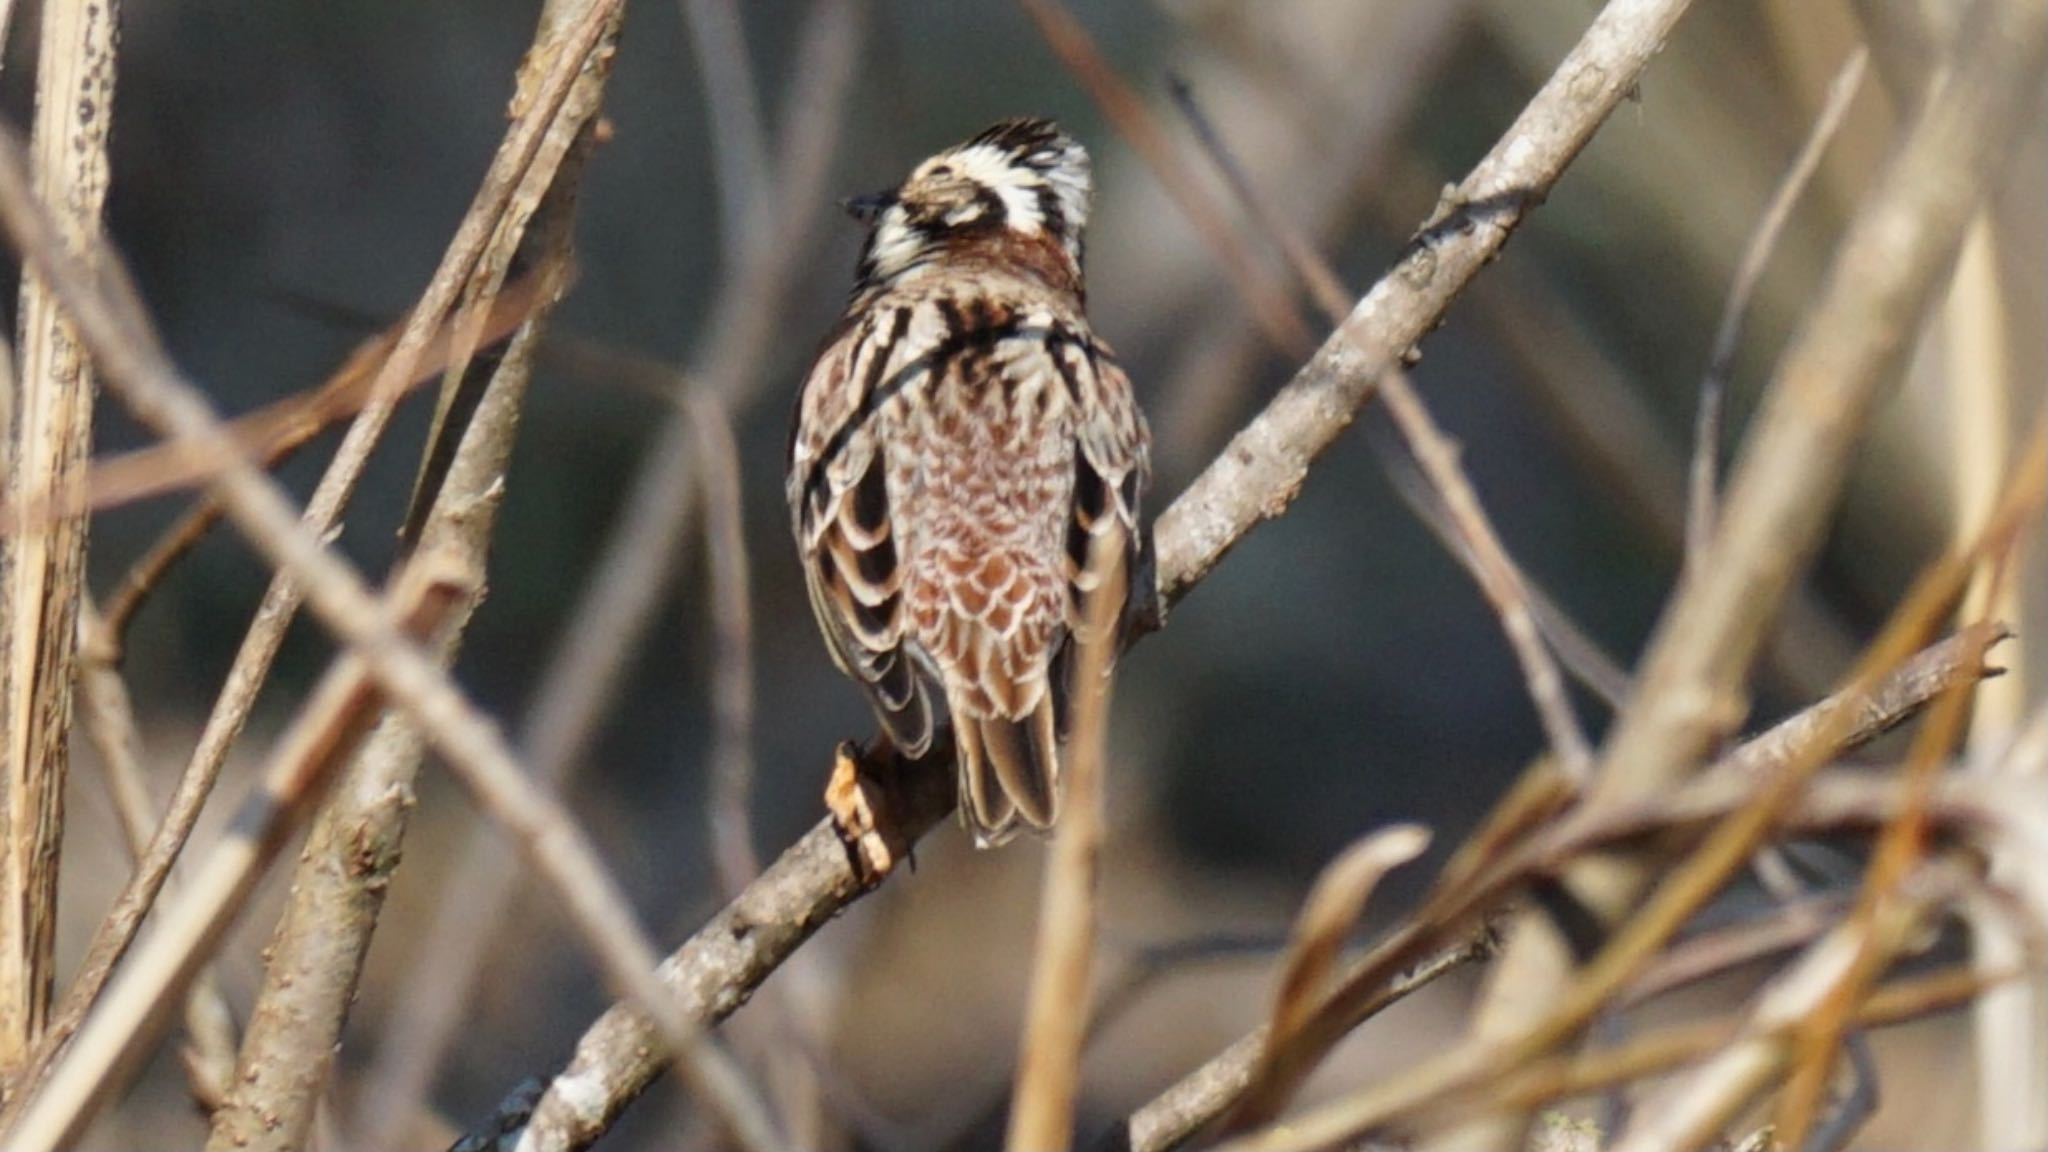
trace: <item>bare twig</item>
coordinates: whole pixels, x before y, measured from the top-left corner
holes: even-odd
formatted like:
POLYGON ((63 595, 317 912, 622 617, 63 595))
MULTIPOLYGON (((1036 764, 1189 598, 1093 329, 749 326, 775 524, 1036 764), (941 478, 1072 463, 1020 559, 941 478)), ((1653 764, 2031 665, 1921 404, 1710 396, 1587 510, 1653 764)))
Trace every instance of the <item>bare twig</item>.
MULTIPOLYGON (((1624 707, 1633 690, 1628 673, 1541 586, 1522 573, 1522 590, 1536 627, 1564 671, 1614 711, 1624 707)), ((1477 582, 1479 578, 1478 563, 1454 526, 1440 494, 1430 486, 1417 465, 1390 443, 1374 443, 1375 455, 1394 489, 1416 517, 1477 582)), ((1373 435, 1377 426, 1369 426, 1366 433, 1373 435)))
MULTIPOLYGON (((1540 721, 1555 752, 1573 778, 1583 781, 1590 768, 1591 750, 1573 712, 1559 669, 1538 628, 1536 614, 1522 575, 1503 546, 1459 462, 1458 448, 1443 434, 1403 371, 1389 370, 1381 379, 1390 413, 1427 480, 1457 542, 1457 552, 1495 610, 1523 672, 1540 721)), ((1183 85, 1174 87, 1176 101, 1253 219, 1271 234, 1332 324, 1342 330, 1349 299, 1337 277, 1306 240, 1271 209, 1183 85)))
POLYGON ((1714 528, 1723 408, 1743 325, 1751 298, 1797 204, 1845 119, 1861 84, 1868 60, 1867 50, 1858 47, 1840 67, 1804 144, 1774 193, 1742 253, 1710 347, 1708 366, 1701 383, 1696 417, 1687 514, 1686 557, 1688 566, 1700 564, 1714 528))
POLYGON ((711 801, 707 808, 715 865, 727 897, 735 895, 758 875, 761 865, 752 839, 753 714, 752 614, 738 456, 727 408, 713 393, 694 390, 686 399, 698 432, 696 458, 701 469, 700 489, 703 494, 705 543, 714 636, 712 703, 714 729, 710 759, 711 801))
MULTIPOLYGON (((365 400, 307 506, 306 528, 317 536, 332 530, 407 383, 416 379, 434 337, 497 226, 577 77, 583 72, 605 24, 604 16, 624 0, 597 0, 592 19, 536 45, 534 56, 548 62, 522 115, 513 123, 442 261, 390 353, 373 376, 365 400)), ((89 944, 78 975, 59 1006, 37 1062, 45 1067, 88 1011, 135 936, 211 792, 229 750, 243 728, 303 596, 303 588, 282 574, 268 587, 143 861, 89 944)), ((118 279, 112 287, 110 327, 125 325, 140 332, 144 321, 133 313, 132 292, 124 292, 118 279)), ((229 432, 214 451, 198 455, 222 467, 242 457, 229 432)))
MULTIPOLYGON (((127 967, 46 1084, 21 1086, 29 1101, 5 1136, 10 1149, 56 1149, 74 1141, 98 1100, 119 1090, 155 1031, 246 902, 255 885, 375 717, 380 692, 361 659, 347 654, 337 660, 279 743, 262 776, 238 810, 233 833, 214 852, 127 967)), ((476 574, 439 556, 422 556, 393 589, 387 606, 373 609, 395 628, 420 637, 432 633, 460 597, 475 588, 476 574)))
MULTIPOLYGON (((531 864, 565 905, 611 981, 657 1024, 659 1041, 678 1055, 677 1068, 743 1146, 753 1150, 774 1146, 766 1115, 723 1058, 675 1007, 653 970, 656 958, 617 888, 578 828, 548 795, 533 786, 501 734, 435 663, 383 616, 359 576, 302 524, 282 489, 244 456, 197 389, 176 371, 148 330, 136 330, 56 244, 50 225, 27 189, 17 146, 0 149, 0 214, 16 246, 58 293, 109 382, 144 422, 223 463, 216 487, 234 520, 261 552, 295 579, 320 618, 371 670, 392 700, 418 724, 477 801, 512 831, 531 864)), ((59 1064, 50 1083, 67 1085, 75 1104, 80 1086, 99 1079, 93 1066, 72 1061, 59 1064)), ((40 1098, 29 1106, 47 1120, 70 1105, 44 1105, 40 1098)), ((28 1144, 30 1152, 47 1152, 47 1145, 28 1144)), ((56 1137, 61 1127, 38 1129, 56 1137)))
MULTIPOLYGON (((1812 313, 1778 366, 1707 554, 1710 562, 1684 576, 1643 660, 1636 699, 1609 737, 1589 801, 1593 808, 1654 794, 1683 778, 1741 717, 1742 684, 1769 624, 1818 542, 1864 420, 1892 378, 1901 354, 2038 87, 2044 50, 2048 50, 2048 11, 2031 4, 1989 0, 1973 9, 1973 21, 1951 59, 1968 62, 1930 96, 1848 231, 1812 313)), ((1642 897, 1654 875, 1642 865, 1610 861, 1569 872, 1563 881, 1576 900, 1606 923, 1619 923, 1642 897)), ((1542 979, 1518 981, 1511 994, 1537 1003, 1561 994, 1554 972, 1542 979)), ((1529 947, 1555 947, 1554 931, 1531 931, 1529 947)), ((1571 995, 1594 986, 1581 979, 1571 995)))
POLYGON ((1475 577, 1498 616, 1520 666, 1549 743, 1562 768, 1576 782, 1585 783, 1591 768, 1592 752, 1574 712, 1556 661, 1540 635, 1520 573, 1492 528, 1472 486, 1458 462, 1459 448, 1442 432, 1403 372, 1389 369, 1380 379, 1384 402, 1424 472, 1443 499, 1445 509, 1470 556, 1475 577))
MULTIPOLYGON (((265 952, 266 965, 228 1100, 215 1114, 208 1147, 243 1152, 297 1152, 311 1132, 360 982, 362 965, 401 854, 424 744, 419 731, 399 717, 388 717, 370 739, 321 813, 293 875, 287 907, 265 952)), ((574 206, 592 126, 601 106, 606 71, 597 69, 568 98, 509 208, 528 227, 497 232, 479 264, 500 269, 516 261, 532 270, 538 302, 501 356, 470 371, 486 378, 458 381, 458 390, 477 394, 469 417, 443 429, 456 440, 418 532, 419 545, 485 570, 535 350, 552 305, 569 278, 574 206)), ((451 663, 474 602, 466 602, 435 644, 437 658, 451 663)), ((576 5, 555 2, 543 10, 543 26, 574 18, 576 5)))
MULTIPOLYGON (((356 348, 336 371, 317 387, 282 397, 229 421, 228 429, 248 454, 271 467, 287 459, 333 424, 362 411, 371 401, 372 388, 404 333, 402 322, 356 348)), ((42 505, 0 506, 0 531, 21 523, 42 523, 52 514, 99 510, 203 485, 213 471, 212 463, 183 456, 172 447, 159 444, 94 459, 80 482, 72 483, 67 494, 42 505)), ((472 335, 487 345, 507 338, 544 304, 539 278, 526 275, 505 287, 472 335)), ((400 385, 407 392, 442 375, 457 358, 454 325, 445 323, 429 334, 422 346, 411 377, 400 385)))
MULTIPOLYGON (((139 864, 158 818, 142 770, 142 745, 127 684, 117 668, 107 628, 89 599, 81 606, 77 686, 80 728, 94 747, 129 857, 139 864)), ((238 1037, 233 1015, 211 969, 202 970, 195 978, 183 1010, 187 1044, 181 1054, 194 1097, 204 1111, 211 1112, 225 1096, 233 1075, 238 1037)), ((167 884, 166 892, 176 892, 173 884, 167 884)))
POLYGON ((1373 833, 1357 842, 1324 869, 1299 913, 1291 946, 1268 1025, 1268 1048, 1284 1048, 1297 1034, 1330 987, 1342 945, 1356 926, 1368 899, 1386 873, 1420 855, 1429 845, 1429 833, 1419 825, 1399 825, 1373 833))
MULTIPOLYGON (((696 459, 698 430, 686 405, 670 415, 655 438, 595 568, 596 574, 577 602, 520 729, 520 743, 538 777, 553 786, 568 776, 580 756, 678 561, 702 464, 696 459)), ((720 300, 707 330, 716 335, 687 377, 735 408, 757 394, 763 365, 781 336, 779 302, 793 282, 813 228, 838 134, 844 91, 854 71, 865 7, 850 0, 820 0, 807 20, 775 180, 789 200, 775 214, 791 226, 776 230, 777 243, 756 249, 720 300)), ((370 1146, 388 1146, 424 1097, 463 1008, 515 879, 502 841, 483 829, 464 847, 402 1003, 367 1081, 360 1131, 370 1146)), ((545 1123, 555 1105, 545 1104, 540 1115, 545 1123)))
MULTIPOLYGON (((1997 627, 1979 627, 1936 644, 1903 665, 1868 692, 1845 692, 1817 704, 1737 748, 1700 777, 1702 786, 1730 782, 1729 794, 1742 798, 1751 792, 1755 775, 1779 772, 1785 765, 1808 756, 1833 757, 1893 727, 1955 681, 1988 675, 1984 653, 2003 633, 1997 627)), ((1225 1050, 1118 1125, 1103 1149, 1128 1149, 1132 1152, 1166 1152, 1230 1108, 1244 1093, 1264 1048, 1263 1033, 1254 1033, 1225 1050)), ((1392 938, 1352 968, 1326 1010, 1348 1030, 1364 1020, 1405 965, 1415 963, 1431 945, 1433 934, 1412 930, 1392 938)), ((1458 871, 1458 860, 1445 869, 1447 879, 1458 871)), ((1481 855, 1496 855, 1490 846, 1481 855)))
POLYGON ((1449 193, 1391 273, 1377 282, 1353 308, 1344 325, 1164 513, 1155 528, 1163 603, 1176 602, 1256 525, 1283 513, 1303 483, 1310 465, 1338 437, 1377 385, 1440 319, 1460 291, 1503 246, 1511 232, 1627 92, 1688 5, 1687 0, 1619 0, 1609 5, 1487 156, 1449 193))
POLYGON ((105 646, 108 663, 117 667, 125 661, 127 634, 136 614, 172 568, 199 544, 221 517, 221 508, 216 500, 203 498, 178 518, 124 574, 106 605, 99 630, 105 646))
MULTIPOLYGON (((0 818, 0 1074, 12 1074, 28 1060, 45 1027, 52 996, 57 896, 78 606, 84 585, 86 522, 81 518, 64 518, 0 539, 0 818)), ((95 250, 109 177, 106 147, 113 102, 118 5, 97 0, 52 0, 43 6, 32 147, 36 193, 57 208, 61 242, 75 254, 95 250)), ((4 455, 4 491, 9 505, 45 502, 74 482, 90 451, 94 384, 77 340, 48 286, 25 270, 21 284, 19 399, 4 455)))
POLYGON ((1276 209, 1241 163, 1195 97, 1192 87, 1181 77, 1170 77, 1169 88, 1173 101, 1245 210, 1281 251, 1311 297, 1333 324, 1340 324, 1352 305, 1353 295, 1306 237, 1276 209))
POLYGON ((1270 341, 1286 353, 1298 355, 1315 346, 1312 334, 1286 290, 1252 252, 1212 198, 1193 177, 1144 100, 1104 58, 1083 25, 1060 0, 1018 0, 1058 60, 1083 85, 1114 126, 1161 179, 1162 187, 1220 259, 1270 341))

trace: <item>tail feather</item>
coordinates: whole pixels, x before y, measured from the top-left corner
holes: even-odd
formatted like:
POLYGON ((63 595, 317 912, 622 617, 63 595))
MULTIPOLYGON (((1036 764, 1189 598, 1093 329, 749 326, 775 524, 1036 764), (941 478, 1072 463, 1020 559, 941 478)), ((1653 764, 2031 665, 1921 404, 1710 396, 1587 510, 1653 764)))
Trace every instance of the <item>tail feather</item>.
POLYGON ((962 817, 980 846, 1001 844, 1015 834, 1019 822, 1037 832, 1049 829, 1058 815, 1058 750, 1052 693, 1044 693, 1032 713, 1022 718, 972 717, 955 712, 962 817))

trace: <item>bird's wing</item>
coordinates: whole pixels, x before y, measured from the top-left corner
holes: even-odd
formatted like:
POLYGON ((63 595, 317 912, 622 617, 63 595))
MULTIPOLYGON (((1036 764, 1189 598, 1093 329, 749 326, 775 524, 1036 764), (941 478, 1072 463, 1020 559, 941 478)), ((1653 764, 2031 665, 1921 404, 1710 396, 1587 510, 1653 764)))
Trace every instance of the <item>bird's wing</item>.
POLYGON ((887 374, 899 371, 909 309, 873 311, 843 330, 819 357, 800 395, 792 434, 787 494, 812 606, 837 665, 865 688, 881 724, 897 747, 910 756, 921 755, 931 745, 933 722, 928 696, 903 645, 902 574, 885 486, 885 460, 871 428, 871 403, 887 374))

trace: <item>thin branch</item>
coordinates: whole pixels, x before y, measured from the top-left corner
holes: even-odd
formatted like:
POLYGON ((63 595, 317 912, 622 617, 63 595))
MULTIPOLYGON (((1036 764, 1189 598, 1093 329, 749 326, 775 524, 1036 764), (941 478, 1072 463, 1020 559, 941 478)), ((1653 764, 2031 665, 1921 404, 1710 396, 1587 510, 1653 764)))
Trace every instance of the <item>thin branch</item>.
POLYGON ((222 513, 218 500, 203 498, 178 518, 124 574, 106 605, 99 629, 110 665, 117 667, 125 662, 127 636, 136 615, 175 565, 190 554, 220 520, 222 513))
MULTIPOLYGON (((1636 699, 1609 736, 1588 802, 1591 810, 1668 790, 1696 768, 1707 751, 1740 720, 1743 681, 1778 608, 1817 547, 1865 422, 1892 380, 1909 340, 2037 93, 2048 42, 2048 8, 2021 0, 1984 0, 1953 52, 1951 78, 1931 94, 1851 224, 1803 328, 1778 364, 1702 566, 1683 576, 1644 657, 1636 699)), ((1621 860, 1574 870, 1562 879, 1568 891, 1603 924, 1620 925, 1658 877, 1648 862, 1621 860)), ((1602 957, 1619 965, 1624 937, 1637 947, 1672 927, 1669 917, 1695 894, 1657 886, 1658 916, 1631 920, 1602 957)), ((1500 992, 1534 1001, 1589 995, 1593 982, 1577 980, 1568 992, 1556 972, 1500 992)), ((1531 948, 1555 945, 1555 933, 1542 927, 1530 933, 1531 948)), ((1755 838, 1731 825, 1725 847, 1755 838)))
MULTIPOLYGON (((1573 710, 1553 654, 1543 639, 1525 580, 1501 542, 1459 461, 1460 450, 1443 434, 1404 372, 1390 369, 1381 379, 1390 413, 1433 491, 1433 506, 1441 509, 1458 545, 1456 551, 1496 612, 1524 675, 1530 695, 1554 753, 1574 779, 1583 781, 1590 770, 1591 750, 1573 710)), ((1334 326, 1343 327, 1349 298, 1335 274, 1297 231, 1283 221, 1260 194, 1183 84, 1174 86, 1175 99, 1249 214, 1273 237, 1334 326)))
MULTIPOLYGON (((52 996, 58 889, 79 600, 84 588, 86 520, 69 517, 0 539, 0 819, 0 1074, 12 1074, 30 1060, 48 1021, 52 996)), ((59 242, 75 254, 94 252, 109 179, 106 145, 113 110, 118 4, 99 0, 51 0, 43 5, 32 145, 36 194, 58 209, 59 242)), ((94 387, 81 347, 48 286, 24 268, 19 309, 19 399, 4 450, 4 492, 9 505, 42 504, 74 483, 90 452, 94 387)))
MULTIPOLYGON (((127 684, 117 668, 108 628, 88 598, 81 608, 77 687, 80 727, 97 754, 101 774, 132 862, 140 864, 158 817, 142 769, 142 744, 127 684)), ((234 1018, 212 969, 201 970, 185 1000, 184 1021, 187 1043, 181 1053, 194 1099, 209 1114, 224 1098, 232 1080, 238 1038, 234 1018)), ((175 879, 166 885, 166 893, 176 893, 175 879)))
MULTIPOLYGON (((538 779, 557 787, 575 767, 679 561, 699 476, 695 422, 686 404, 670 414, 649 448, 626 501, 520 726, 519 743, 538 779)), ((760 390, 764 365, 782 336, 780 303, 800 274, 802 253, 813 234, 858 53, 866 6, 849 0, 819 0, 807 18, 776 171, 786 199, 775 215, 790 225, 776 231, 777 243, 756 249, 719 301, 707 330, 715 335, 686 377, 737 409, 760 390)), ((358 1129, 370 1147, 391 1146, 428 1091, 517 879, 502 840, 484 828, 462 849, 415 970, 367 1081, 358 1129)))
POLYGON ((1241 205, 1262 230, 1277 245, 1319 309, 1335 324, 1341 324, 1353 301, 1353 295, 1306 237, 1278 210, 1236 156, 1198 100, 1188 82, 1177 75, 1169 78, 1169 91, 1175 105, 1241 205))
POLYGON ((753 715, 752 613, 737 444, 733 440, 730 413, 714 394, 695 390, 686 398, 697 433, 695 458, 701 469, 699 483, 703 496, 705 544, 714 639, 712 700, 714 721, 709 770, 711 801, 707 807, 714 862, 726 897, 734 896, 759 874, 760 864, 752 837, 753 715))
MULTIPOLYGON (((15 245, 59 294, 108 382, 144 423, 223 464, 215 488, 238 525, 262 554, 299 584, 320 620, 369 667, 390 698, 420 726, 472 797, 513 832, 531 865, 562 901, 613 985, 649 1014, 697 1098, 713 1108, 744 1148, 762 1149, 775 1143, 762 1110, 727 1063, 674 1004, 653 970, 656 958, 617 888, 580 831, 548 794, 534 787, 498 729, 424 652, 383 616, 361 578, 309 531, 280 487, 244 456, 198 389, 178 373, 149 330, 134 330, 56 242, 45 214, 29 192, 17 145, 0 148, 0 214, 15 245)), ((102 1078, 105 1068, 73 1058, 57 1065, 48 1098, 37 1097, 21 1123, 37 1120, 38 1130, 55 1139, 71 1121, 67 1113, 102 1078)), ((27 1152, 51 1152, 49 1143, 20 1145, 27 1152)), ((610 7, 596 0, 600 21, 610 7)))
MULTIPOLYGON (((549 62, 524 111, 513 123, 444 257, 390 353, 372 377, 366 398, 304 512, 306 530, 318 536, 331 532, 407 384, 418 378, 430 344, 499 222, 575 81, 594 51, 605 21, 601 18, 535 45, 534 56, 549 62)), ((46 1068, 104 988, 108 975, 127 951, 191 831, 232 746, 241 733, 304 594, 298 583, 282 574, 271 583, 240 646, 145 858, 90 942, 76 978, 60 1004, 36 1062, 46 1068)), ((147 331, 124 277, 115 277, 101 288, 109 293, 110 327, 147 331)), ((223 467, 242 456, 230 433, 225 432, 217 450, 196 456, 223 467)), ((624 0, 596 0, 600 16, 624 0)))
MULTIPOLYGON (((247 902, 255 886, 374 719, 381 695, 362 659, 346 654, 337 659, 277 746, 260 779, 237 810, 232 834, 217 847, 113 986, 47 1082, 20 1086, 28 1102, 6 1134, 9 1149, 57 1149, 74 1141, 99 1101, 123 1088, 157 1028, 247 902)), ((394 628, 416 636, 433 633, 459 598, 476 587, 476 574, 444 557, 428 555, 407 570, 386 602, 371 609, 394 628)))
MULTIPOLYGON (((395 715, 379 726, 322 810, 293 874, 287 905, 267 949, 264 978, 253 1007, 229 1098, 214 1115, 207 1148, 240 1152, 297 1152, 312 1131, 361 977, 363 964, 403 847, 424 745, 418 730, 395 715)), ((523 229, 501 229, 479 262, 484 268, 529 267, 539 302, 500 356, 471 368, 457 390, 477 394, 469 417, 443 426, 455 443, 418 535, 419 545, 485 571, 536 346, 570 274, 574 206, 603 92, 605 71, 593 69, 568 99, 511 203, 510 217, 527 223, 523 229)), ((466 602, 434 644, 436 658, 451 664, 474 603, 466 602)), ((575 5, 556 0, 542 14, 543 25, 575 18, 575 5)), ((440 443, 430 439, 422 474, 429 470, 440 443)))
POLYGON ((1389 369, 1379 379, 1385 405, 1433 487, 1442 495, 1445 509, 1472 559, 1474 575, 1501 622, 1523 674, 1552 751, 1571 780, 1583 784, 1591 772, 1592 752, 1567 695, 1563 677, 1549 648, 1543 643, 1520 573, 1492 528, 1472 486, 1458 462, 1460 449, 1441 431, 1404 372, 1389 369))
POLYGON ((1093 986, 1101 846, 1106 820, 1103 782, 1117 627, 1134 575, 1126 558, 1127 534, 1108 530, 1094 540, 1085 565, 1097 585, 1085 600, 1071 676, 1073 730, 1065 746, 1060 824, 1045 872, 1038 938, 1020 1046, 1014 1098, 1005 1145, 1008 1152, 1066 1152, 1072 1146, 1080 1065, 1093 986))
POLYGON ((1144 100, 1102 55, 1085 28, 1061 0, 1018 0, 1059 62, 1080 82, 1118 131, 1159 177, 1164 190, 1223 263, 1225 270, 1250 307, 1254 319, 1276 347, 1294 356, 1315 346, 1310 330, 1288 293, 1230 225, 1214 198, 1194 179, 1144 100))
MULTIPOLYGON (((227 427, 245 452, 271 468, 289 458, 333 424, 362 412, 372 399, 372 389, 404 334, 403 321, 354 349, 338 369, 316 387, 287 395, 230 420, 227 427)), ((67 494, 39 505, 0 506, 0 530, 44 522, 51 514, 96 511, 203 485, 215 469, 211 463, 182 456, 168 445, 156 444, 93 459, 81 482, 72 484, 67 494)), ((538 279, 526 275, 502 289, 475 334, 484 345, 508 339, 543 303, 538 279)), ((457 358, 454 326, 445 322, 429 334, 418 355, 411 377, 400 384, 405 393, 441 376, 457 358)), ((119 254, 106 252, 103 257, 114 260, 119 254)))
MULTIPOLYGON (((1522 590, 1538 630, 1565 672, 1615 712, 1624 707, 1634 688, 1626 671, 1541 586, 1522 573, 1522 590)), ((1410 510, 1448 552, 1478 581, 1478 563, 1454 526, 1440 494, 1430 486, 1417 465, 1391 443, 1373 443, 1375 456, 1396 492, 1410 510)), ((1373 436, 1380 425, 1367 426, 1368 437, 1373 436)))
MULTIPOLYGON (((1798 758, 1815 755, 1833 757, 1881 734, 1916 712, 1948 685, 1988 674, 1984 653, 2002 634, 1995 626, 1969 630, 1934 645, 1901 667, 1868 692, 1844 692, 1819 703, 1739 747, 1701 777, 1702 786, 1731 782, 1730 794, 1747 796, 1756 775, 1774 773, 1798 758)), ((1103 1151, 1160 1152, 1173 1148, 1234 1105, 1249 1085, 1254 1067, 1265 1049, 1263 1033, 1253 1033, 1225 1050, 1116 1126, 1103 1151)), ((1345 1032, 1359 1024, 1404 966, 1415 962, 1430 945, 1430 934, 1418 931, 1395 936, 1353 967, 1341 984, 1359 1004, 1336 1000, 1345 1032)))
POLYGON ((1306 479, 1309 466, 1339 437, 1385 373, 1395 368, 1437 323, 1468 282, 1499 253, 1511 233, 1632 87, 1690 0, 1614 0, 1497 143, 1462 182, 1450 191, 1397 264, 1354 306, 1343 326, 1162 515, 1155 530, 1162 603, 1176 603, 1257 525, 1283 514, 1306 479))
POLYGON ((1774 193, 1742 253, 1710 347, 1708 367, 1700 385, 1690 476, 1686 537, 1686 563, 1692 567, 1702 562, 1715 525, 1718 483, 1718 463, 1726 392, 1750 300, 1794 210, 1845 119, 1861 85, 1868 61, 1868 50, 1859 46, 1841 66, 1802 147, 1774 193))

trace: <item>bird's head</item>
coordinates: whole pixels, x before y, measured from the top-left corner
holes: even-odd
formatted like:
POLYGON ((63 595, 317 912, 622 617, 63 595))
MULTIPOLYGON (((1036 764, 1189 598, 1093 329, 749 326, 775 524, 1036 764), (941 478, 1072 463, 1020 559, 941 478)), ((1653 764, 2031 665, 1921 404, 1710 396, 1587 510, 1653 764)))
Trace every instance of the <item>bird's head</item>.
POLYGON ((1090 165, 1087 151, 1048 119, 1013 119, 998 123, 965 142, 924 160, 897 189, 846 201, 846 209, 870 228, 858 270, 862 285, 882 284, 934 258, 992 245, 1049 246, 1062 255, 1078 283, 1083 233, 1091 189, 1090 165))

